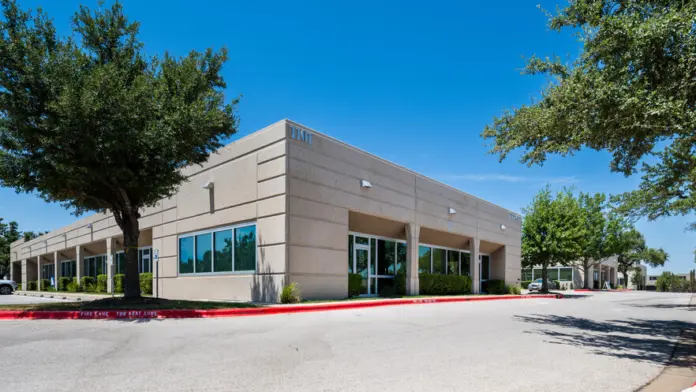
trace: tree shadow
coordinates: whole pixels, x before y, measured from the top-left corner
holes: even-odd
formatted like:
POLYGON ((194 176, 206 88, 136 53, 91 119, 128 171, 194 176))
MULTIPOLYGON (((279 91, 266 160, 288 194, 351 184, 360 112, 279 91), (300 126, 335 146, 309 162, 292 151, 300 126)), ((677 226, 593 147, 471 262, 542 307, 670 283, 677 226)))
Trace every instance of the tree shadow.
MULTIPOLYGON (((514 318, 521 322, 545 326, 556 327, 552 329, 539 329, 524 331, 525 333, 542 335, 550 338, 549 343, 556 344, 562 344, 585 349, 594 354, 659 364, 665 364, 669 361, 674 349, 674 338, 679 336, 684 329, 696 329, 696 323, 673 320, 642 320, 636 319, 599 321, 571 316, 545 315, 535 315, 523 316, 519 315, 514 318)), ((684 343, 692 346, 696 343, 688 341, 684 343)))
MULTIPOLYGON (((259 254, 260 259, 257 263, 257 269, 259 265, 266 266, 261 270, 257 270, 253 277, 253 281, 251 283, 251 298, 253 302, 264 303, 277 303, 279 300, 281 290, 276 283, 277 279, 280 274, 271 270, 270 265, 268 262, 265 247, 259 247, 259 254)), ((281 287, 286 284, 284 274, 281 283, 281 287)), ((259 234, 259 243, 262 243, 261 238, 262 238, 259 234)))
POLYGON ((624 303, 623 305, 638 308, 644 308, 667 309, 674 309, 692 311, 696 311, 696 306, 692 305, 684 304, 628 304, 624 303))

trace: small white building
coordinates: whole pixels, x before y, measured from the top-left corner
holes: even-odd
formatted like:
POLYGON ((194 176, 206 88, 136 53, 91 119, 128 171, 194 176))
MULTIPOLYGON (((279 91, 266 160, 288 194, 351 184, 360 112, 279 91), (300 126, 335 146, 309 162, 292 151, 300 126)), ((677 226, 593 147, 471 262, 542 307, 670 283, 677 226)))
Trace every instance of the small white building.
MULTIPOLYGON (((647 267, 643 265, 638 262, 637 261, 633 268, 628 271, 628 280, 626 283, 622 272, 618 272, 618 285, 620 285, 627 289, 631 289, 635 290, 644 289, 647 287, 648 283, 647 267), (641 282, 636 281, 635 277, 636 275, 635 268, 640 268, 642 277, 641 282)), ((654 285, 654 279, 653 281, 653 287, 654 285)))
MULTIPOLYGON (((548 278, 553 281, 558 281, 562 289, 575 289, 584 287, 584 272, 582 267, 578 265, 563 266, 561 265, 548 266, 548 278)), ((590 278, 589 279, 589 288, 594 289, 598 289, 605 288, 607 283, 614 289, 617 285, 617 270, 618 266, 616 258, 610 258, 595 266, 589 269, 590 278)), ((541 278, 542 270, 541 266, 535 266, 531 269, 526 269, 522 270, 522 281, 529 281, 541 278)))

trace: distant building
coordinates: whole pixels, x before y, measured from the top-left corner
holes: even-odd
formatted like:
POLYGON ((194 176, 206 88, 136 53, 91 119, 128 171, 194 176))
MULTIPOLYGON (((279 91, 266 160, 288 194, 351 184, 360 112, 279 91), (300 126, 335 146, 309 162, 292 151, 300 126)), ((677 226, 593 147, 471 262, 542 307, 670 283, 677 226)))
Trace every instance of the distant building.
MULTIPOLYGON (((559 282, 562 288, 566 288, 570 289, 581 288, 584 286, 584 273, 581 266, 574 265, 570 266, 555 265, 548 267, 548 279, 559 282)), ((606 260, 594 267, 589 269, 589 288, 601 289, 605 287, 605 283, 609 283, 613 287, 617 287, 617 267, 618 269, 617 259, 614 257, 606 260)), ((529 281, 541 278, 542 270, 541 266, 535 266, 531 269, 522 270, 522 281, 529 281)))
MULTIPOLYGON (((656 282, 659 277, 662 273, 658 274, 655 274, 647 275, 646 288, 646 290, 656 290, 656 282)), ((688 280, 689 278, 689 273, 675 273, 673 274, 683 280, 688 280)))
POLYGON ((628 271, 628 282, 624 282, 624 277, 622 272, 618 272, 618 285, 624 286, 624 288, 636 290, 641 289, 645 289, 647 286, 648 278, 647 271, 647 267, 643 265, 638 262, 637 261, 633 268, 628 271), (642 278, 642 282, 637 282, 635 279, 635 268, 640 268, 642 278))

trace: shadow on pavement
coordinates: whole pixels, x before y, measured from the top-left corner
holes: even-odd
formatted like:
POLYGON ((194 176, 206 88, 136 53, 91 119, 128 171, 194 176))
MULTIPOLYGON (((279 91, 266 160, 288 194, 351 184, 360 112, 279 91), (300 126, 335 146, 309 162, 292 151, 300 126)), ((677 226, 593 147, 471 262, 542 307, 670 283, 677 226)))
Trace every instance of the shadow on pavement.
POLYGON ((628 304, 624 303, 624 306, 628 306, 638 308, 644 308, 667 309, 675 309, 692 311, 696 311, 696 306, 684 304, 628 304))
MULTIPOLYGON (((674 339, 678 337, 683 329, 696 329, 696 323, 673 320, 646 320, 632 319, 599 321, 571 316, 545 315, 532 315, 528 316, 515 316, 516 321, 543 326, 555 327, 552 329, 540 329, 524 331, 525 333, 538 334, 550 338, 549 342, 555 344, 563 344, 585 349, 590 351, 594 354, 654 363, 664 364, 669 361, 673 351, 674 339)), ((695 342, 686 342, 686 344, 696 344, 695 342)))

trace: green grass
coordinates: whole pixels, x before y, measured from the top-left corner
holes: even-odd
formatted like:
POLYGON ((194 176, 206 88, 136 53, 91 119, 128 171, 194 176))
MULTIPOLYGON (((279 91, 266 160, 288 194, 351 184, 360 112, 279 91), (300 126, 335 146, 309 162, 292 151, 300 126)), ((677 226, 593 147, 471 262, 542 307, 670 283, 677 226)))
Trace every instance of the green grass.
POLYGON ((0 310, 24 310, 28 311, 47 310, 53 311, 58 310, 72 310, 76 311, 97 310, 159 310, 182 309, 194 309, 198 310, 215 309, 244 308, 248 308, 261 307, 258 305, 249 303, 227 302, 192 301, 178 300, 173 300, 143 297, 138 299, 110 298, 106 298, 85 302, 71 302, 49 303, 18 305, 0 305, 0 310))
POLYGON ((374 300, 397 299, 408 299, 429 298, 452 297, 467 296, 471 296, 490 295, 488 294, 463 294, 459 295, 425 295, 407 296, 409 295, 386 297, 375 296, 365 297, 352 297, 340 299, 313 300, 303 300, 302 303, 310 303, 333 302, 355 301, 374 300))

